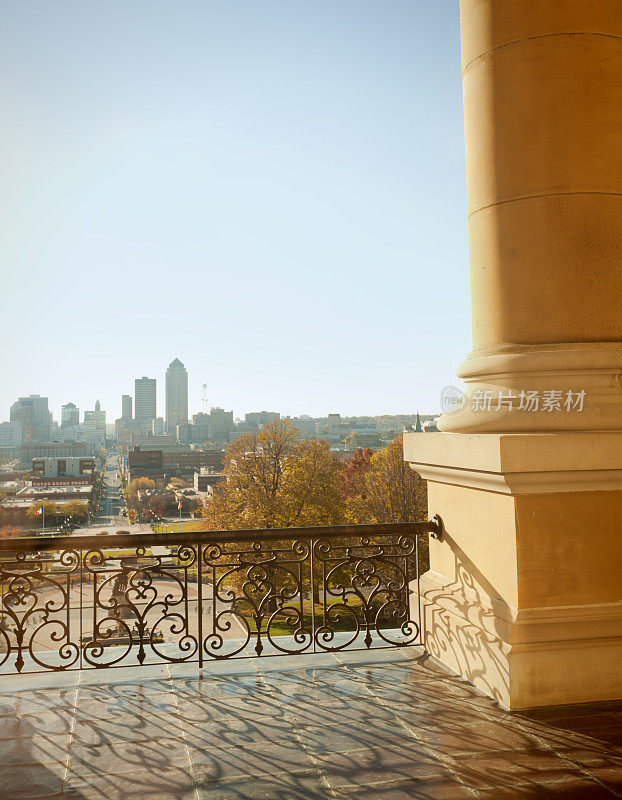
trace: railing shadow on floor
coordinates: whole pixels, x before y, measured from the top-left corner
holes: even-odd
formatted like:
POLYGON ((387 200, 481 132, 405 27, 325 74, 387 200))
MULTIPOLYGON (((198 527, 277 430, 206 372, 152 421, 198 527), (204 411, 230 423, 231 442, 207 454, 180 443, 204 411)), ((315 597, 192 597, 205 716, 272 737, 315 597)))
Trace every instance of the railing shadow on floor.
MULTIPOLYGON (((284 657, 276 669, 272 659, 229 662, 214 666, 237 672, 208 673, 202 678, 181 664, 175 677, 147 678, 140 667, 128 672, 84 672, 73 687, 22 690, 13 714, 23 719, 22 735, 43 754, 32 770, 22 770, 24 785, 55 787, 54 740, 64 740, 64 731, 71 730, 71 743, 64 784, 66 797, 123 796, 182 796, 196 785, 217 795, 248 800, 259 785, 275 800, 333 797, 327 787, 368 786, 363 795, 378 800, 395 788, 412 797, 441 795, 454 781, 475 788, 518 785, 524 797, 547 796, 546 787, 568 800, 585 796, 590 786, 597 792, 598 769, 615 769, 616 759, 600 742, 597 728, 579 741, 575 725, 568 736, 555 728, 556 742, 549 742, 550 725, 523 715, 505 715, 490 701, 473 706, 459 678, 444 673, 425 656, 393 650, 370 659, 365 653, 335 654, 333 666, 315 667, 312 662, 284 657), (579 745, 590 745, 593 768, 580 763, 579 745), (347 665, 337 660, 348 655, 347 665)), ((15 762, 5 774, 17 776, 15 762)))

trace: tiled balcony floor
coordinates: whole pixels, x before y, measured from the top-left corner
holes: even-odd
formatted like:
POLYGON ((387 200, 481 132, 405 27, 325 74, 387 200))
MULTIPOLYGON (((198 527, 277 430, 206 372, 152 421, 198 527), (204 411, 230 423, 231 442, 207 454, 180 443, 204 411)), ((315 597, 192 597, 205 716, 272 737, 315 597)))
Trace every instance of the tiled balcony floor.
POLYGON ((577 800, 622 797, 622 703, 515 715, 504 713, 457 678, 445 674, 413 649, 209 663, 200 678, 195 665, 0 678, 0 800, 100 800, 247 800, 420 800, 558 798, 577 800))

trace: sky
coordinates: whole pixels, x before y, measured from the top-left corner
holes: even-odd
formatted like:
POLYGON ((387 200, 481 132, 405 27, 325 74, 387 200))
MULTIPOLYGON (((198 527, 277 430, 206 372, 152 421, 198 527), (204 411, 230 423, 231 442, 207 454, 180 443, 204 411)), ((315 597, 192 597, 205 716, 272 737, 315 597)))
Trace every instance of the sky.
POLYGON ((11 403, 30 392, 48 396, 56 419, 64 402, 75 402, 83 412, 99 398, 110 422, 120 415, 121 394, 133 394, 134 378, 144 375, 158 379, 158 415, 164 415, 164 372, 175 356, 189 369, 190 413, 201 410, 203 383, 208 404, 243 412, 264 409, 295 415, 437 412, 440 393, 471 348, 458 3, 454 0, 169 0, 62 0, 0 1, 0 333, 3 366, 0 384, 0 420, 8 418, 11 403))

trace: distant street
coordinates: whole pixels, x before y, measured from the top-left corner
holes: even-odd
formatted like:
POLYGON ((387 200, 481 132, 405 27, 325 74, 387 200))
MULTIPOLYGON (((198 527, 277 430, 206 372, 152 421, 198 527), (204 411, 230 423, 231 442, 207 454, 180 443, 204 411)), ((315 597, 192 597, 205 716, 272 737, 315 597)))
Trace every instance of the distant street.
POLYGON ((94 520, 94 524, 107 526, 110 525, 118 526, 127 523, 127 519, 121 515, 121 511, 124 507, 121 484, 118 473, 118 460, 116 454, 108 456, 105 462, 103 480, 103 486, 99 512, 94 520))
POLYGON ((118 457, 115 453, 107 456, 104 467, 102 494, 99 513, 91 518, 90 526, 77 528, 73 531, 73 535, 87 535, 102 532, 111 534, 123 531, 135 533, 150 532, 151 528, 149 524, 143 523, 130 524, 128 518, 120 513, 125 509, 121 483, 119 478, 118 457))

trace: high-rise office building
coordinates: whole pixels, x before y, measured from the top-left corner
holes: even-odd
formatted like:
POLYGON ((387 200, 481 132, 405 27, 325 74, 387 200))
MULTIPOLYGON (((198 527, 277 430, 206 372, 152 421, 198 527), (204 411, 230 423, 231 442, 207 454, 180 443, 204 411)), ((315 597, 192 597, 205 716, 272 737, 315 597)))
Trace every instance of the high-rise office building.
POLYGON ((121 418, 124 420, 131 420, 133 413, 133 403, 132 396, 128 395, 122 395, 122 411, 121 418))
POLYGON ((144 376, 139 379, 135 379, 135 394, 134 398, 135 414, 135 419, 140 422, 148 423, 151 428, 151 421, 157 417, 156 408, 156 380, 144 376))
POLYGON ((62 406, 61 413, 61 428, 76 427, 79 425, 79 408, 74 404, 70 402, 62 406))
POLYGON ((10 407, 10 421, 21 422, 24 441, 35 441, 46 442, 50 440, 51 420, 51 415, 48 408, 48 398, 37 395, 31 395, 27 397, 21 397, 10 407))
POLYGON ((10 422, 0 422, 0 448, 11 448, 20 447, 22 443, 22 423, 17 421, 10 422))
POLYGON ((171 363, 166 372, 165 388, 166 406, 166 428, 168 433, 175 433, 178 425, 186 425, 188 421, 188 373, 182 362, 176 358, 171 363))
POLYGON ((106 427, 106 412, 101 409, 101 405, 98 399, 95 404, 94 410, 89 410, 85 411, 84 419, 84 423, 93 427, 96 429, 105 431, 106 427))
POLYGON ((232 431, 234 427, 233 416, 233 411, 227 411, 218 407, 212 407, 210 413, 210 441, 225 441, 229 440, 232 431))

